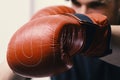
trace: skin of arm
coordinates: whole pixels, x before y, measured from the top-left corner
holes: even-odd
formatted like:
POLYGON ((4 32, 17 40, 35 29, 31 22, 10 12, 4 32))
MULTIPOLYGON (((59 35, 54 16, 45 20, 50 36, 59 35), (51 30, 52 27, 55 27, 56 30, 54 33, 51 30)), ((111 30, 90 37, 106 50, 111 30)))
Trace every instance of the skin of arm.
POLYGON ((111 26, 112 34, 112 40, 115 42, 113 43, 117 43, 115 44, 120 47, 120 25, 113 25, 111 26))

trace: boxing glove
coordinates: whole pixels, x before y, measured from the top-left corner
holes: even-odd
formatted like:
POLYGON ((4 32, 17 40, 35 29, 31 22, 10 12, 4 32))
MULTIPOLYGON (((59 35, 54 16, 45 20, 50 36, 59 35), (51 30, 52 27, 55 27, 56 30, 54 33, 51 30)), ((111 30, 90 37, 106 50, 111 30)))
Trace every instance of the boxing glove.
POLYGON ((18 30, 15 33, 12 37, 8 45, 7 54, 7 60, 10 67, 14 72, 22 76, 29 77, 40 77, 51 76, 65 71, 71 68, 72 66, 72 61, 71 59, 73 55, 77 53, 82 54, 88 56, 101 56, 105 55, 105 52, 110 50, 108 44, 109 44, 110 36, 109 28, 108 24, 107 19, 105 16, 98 14, 92 14, 86 15, 78 14, 74 14, 74 10, 71 9, 64 6, 54 6, 52 9, 46 8, 40 11, 32 17, 32 19, 18 30), (98 17, 94 17, 94 15, 98 15, 104 18, 100 19, 95 19, 98 17), (98 48, 95 47, 98 46, 98 48))
POLYGON ((86 44, 82 52, 84 56, 97 57, 102 57, 112 53, 112 49, 110 47, 111 33, 111 29, 108 19, 107 21, 107 17, 101 14, 97 13, 90 13, 92 14, 87 14, 85 15, 91 19, 93 24, 96 24, 93 26, 97 26, 95 27, 93 27, 91 31, 90 29, 93 25, 89 24, 92 22, 88 23, 89 25, 88 27, 87 25, 86 32, 86 44), (94 29, 96 30, 93 30, 94 29))
MULTIPOLYGON (((57 15, 46 16, 42 16, 42 17, 30 20, 29 22, 24 25, 17 31, 16 32, 11 39, 11 41, 9 42, 7 54, 7 60, 10 67, 14 72, 22 76, 29 77, 39 77, 50 76, 67 70, 71 68, 72 67, 72 63, 70 57, 70 55, 74 54, 78 51, 79 51, 83 43, 82 41, 83 37, 82 29, 81 29, 79 21, 72 17, 65 15, 64 15, 57 13, 57 15)), ((62 8, 58 6, 57 9, 58 9, 62 8)), ((56 10, 51 9, 55 12, 56 10)), ((64 8, 63 6, 62 9, 64 8)))

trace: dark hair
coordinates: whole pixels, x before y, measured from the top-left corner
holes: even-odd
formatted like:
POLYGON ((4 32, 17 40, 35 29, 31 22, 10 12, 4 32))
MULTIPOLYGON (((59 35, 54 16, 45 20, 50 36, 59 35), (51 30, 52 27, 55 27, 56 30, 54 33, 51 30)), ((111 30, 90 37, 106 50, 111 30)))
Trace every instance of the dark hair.
POLYGON ((78 4, 77 0, 67 0, 65 1, 70 1, 75 4, 78 4))
POLYGON ((64 0, 67 1, 77 1, 75 0, 64 0))
POLYGON ((71 0, 73 3, 78 1, 76 0, 71 0))
MULTIPOLYGON (((69 1, 71 0, 67 0, 65 1, 69 1)), ((73 0, 71 1, 75 1, 77 0, 73 0)), ((117 1, 119 0, 115 0, 117 1)))

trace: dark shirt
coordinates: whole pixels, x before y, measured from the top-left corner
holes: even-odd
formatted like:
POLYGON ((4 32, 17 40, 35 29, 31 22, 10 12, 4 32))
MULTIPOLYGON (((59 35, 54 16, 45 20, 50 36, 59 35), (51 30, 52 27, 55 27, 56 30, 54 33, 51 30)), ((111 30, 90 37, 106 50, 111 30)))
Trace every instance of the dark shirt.
POLYGON ((56 75, 57 76, 53 76, 52 75, 51 80, 120 80, 120 67, 115 66, 111 64, 105 62, 97 58, 92 58, 79 55, 76 55, 73 59, 74 66, 69 70, 63 73, 56 75))

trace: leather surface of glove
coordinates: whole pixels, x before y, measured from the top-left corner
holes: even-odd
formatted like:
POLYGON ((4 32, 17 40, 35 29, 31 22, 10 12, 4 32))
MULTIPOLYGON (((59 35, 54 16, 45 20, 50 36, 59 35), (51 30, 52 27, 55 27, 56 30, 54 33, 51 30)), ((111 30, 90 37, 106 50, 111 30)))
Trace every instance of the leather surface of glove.
MULTIPOLYGON (((33 77, 39 77, 50 76, 67 70, 71 68, 72 66, 72 64, 71 57, 69 57, 79 51, 82 46, 83 42, 83 33, 78 20, 74 18, 67 15, 63 15, 63 12, 61 15, 61 11, 57 12, 57 8, 58 10, 62 7, 57 6, 54 11, 54 9, 51 10, 58 13, 53 15, 47 16, 42 16, 39 18, 38 18, 31 20, 20 28, 13 36, 8 46, 7 57, 8 63, 11 69, 16 73, 22 76, 33 77)), ((71 13, 72 15, 72 11, 67 13, 71 13)), ((64 8, 63 6, 62 9, 64 8)), ((69 12, 69 7, 68 10, 69 12)))

